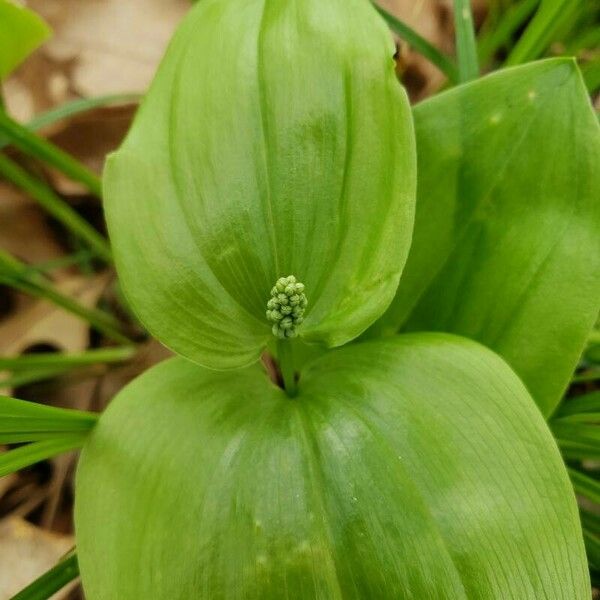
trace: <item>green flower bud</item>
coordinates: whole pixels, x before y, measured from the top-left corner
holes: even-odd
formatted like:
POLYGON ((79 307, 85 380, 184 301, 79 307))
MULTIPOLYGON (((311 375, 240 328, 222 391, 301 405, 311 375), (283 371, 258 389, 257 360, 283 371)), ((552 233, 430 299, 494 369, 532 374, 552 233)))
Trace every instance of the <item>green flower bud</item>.
POLYGON ((393 298, 408 251, 412 231, 416 175, 412 119, 406 95, 395 75, 393 40, 383 20, 367 0, 304 0, 297 2, 270 0, 203 0, 195 4, 177 32, 122 147, 107 161, 104 184, 106 215, 116 263, 124 293, 140 320, 162 343, 190 359, 213 368, 236 368, 257 360, 269 339, 278 315, 304 318, 302 326, 283 330, 331 346, 344 344, 361 333, 382 314, 393 298), (285 315, 279 309, 288 305, 306 310, 285 315), (303 297, 306 288, 310 294, 310 306, 303 297))

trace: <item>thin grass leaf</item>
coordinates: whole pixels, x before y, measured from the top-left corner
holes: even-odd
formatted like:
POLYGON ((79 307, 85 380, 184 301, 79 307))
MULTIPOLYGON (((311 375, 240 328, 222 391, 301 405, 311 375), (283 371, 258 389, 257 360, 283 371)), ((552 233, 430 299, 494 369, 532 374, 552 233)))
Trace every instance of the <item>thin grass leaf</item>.
MULTIPOLYGON (((25 126, 32 131, 37 131, 65 119, 71 118, 97 108, 139 102, 142 97, 140 94, 129 93, 125 94, 115 94, 90 98, 77 99, 63 104, 56 108, 49 110, 38 115, 29 121, 25 126)), ((4 135, 0 135, 0 150, 11 144, 11 139, 4 135)))
POLYGON ((583 527, 590 532, 595 535, 600 534, 600 516, 580 507, 580 514, 582 522, 583 527))
POLYGON ((15 371, 28 370, 34 368, 59 367, 64 367, 68 368, 91 365, 101 363, 110 363, 121 362, 130 358, 135 354, 135 346, 125 346, 123 347, 113 347, 89 350, 84 352, 68 354, 54 353, 42 353, 23 355, 15 357, 0 357, 0 370, 5 369, 15 371))
POLYGON ((583 383, 595 381, 600 380, 600 368, 592 368, 587 370, 586 370, 573 376, 572 381, 574 383, 583 383))
POLYGON ((509 55, 505 63, 506 66, 513 66, 534 60, 542 56, 557 34, 565 24, 571 22, 582 6, 581 0, 543 0, 530 24, 509 55))
POLYGON ((51 379, 67 372, 70 369, 63 367, 53 367, 55 368, 34 369, 17 373, 0 380, 0 390, 6 390, 34 383, 51 379))
POLYGON ((101 197, 102 187, 100 178, 69 154, 47 140, 37 135, 29 129, 15 121, 7 115, 5 111, 0 110, 0 132, 10 139, 10 143, 26 154, 51 165, 68 177, 85 185, 94 195, 101 197))
POLYGON ((58 269, 70 267, 76 265, 81 267, 89 264, 89 261, 96 255, 87 249, 83 249, 74 253, 38 263, 26 265, 26 273, 46 274, 58 269))
POLYGON ((64 439, 73 435, 84 435, 91 430, 96 423, 98 416, 93 413, 82 411, 58 408, 8 397, 0 395, 0 444, 24 443, 57 438, 64 439))
POLYGON ((27 193, 76 236, 84 240, 95 253, 105 261, 110 263, 112 259, 109 245, 106 239, 100 234, 84 219, 75 211, 47 185, 42 181, 30 174, 7 156, 0 154, 0 175, 27 193))
POLYGON ((451 59, 438 49, 409 26, 382 8, 376 5, 375 7, 387 23, 391 30, 410 45, 414 49, 436 66, 445 74, 452 83, 458 82, 458 72, 456 66, 451 59))
POLYGON ((539 4, 540 0, 521 0, 521 1, 509 7, 498 22, 493 24, 485 33, 479 36, 478 45, 479 62, 486 65, 498 50, 509 44, 512 37, 533 13, 539 4))
POLYGON ((575 441, 556 438, 556 441, 560 449, 562 455, 565 460, 595 460, 600 459, 600 450, 597 445, 594 446, 585 444, 575 441))
POLYGON ((138 103, 142 100, 142 95, 137 93, 123 93, 121 94, 114 94, 95 97, 78 99, 65 103, 58 107, 47 111, 35 117, 27 124, 27 128, 31 130, 38 130, 53 124, 57 122, 95 109, 104 107, 134 103, 138 103))
POLYGON ((24 265, 19 261, 0 249, 0 283, 4 284, 34 296, 48 300, 87 322, 93 327, 110 338, 120 343, 129 345, 133 343, 120 330, 120 324, 116 318, 109 314, 98 309, 85 307, 75 300, 59 292, 50 284, 41 278, 26 277, 23 275, 24 265))
POLYGON ((582 415, 590 418, 589 414, 600 413, 600 391, 593 392, 564 401, 558 409, 554 418, 557 419, 563 419, 568 417, 582 415))
POLYGON ((582 73, 587 88, 590 94, 595 94, 600 88, 600 59, 596 59, 582 65, 582 73))
POLYGON ((34 442, 6 452, 0 455, 0 478, 28 466, 55 456, 81 447, 86 440, 86 434, 73 434, 68 436, 54 439, 46 439, 34 442))
POLYGON ((591 477, 581 472, 571 468, 568 468, 569 475, 577 493, 588 498, 596 503, 600 503, 600 483, 591 477))
POLYGON ((593 425, 589 425, 577 423, 567 422, 563 420, 560 420, 551 422, 551 428, 556 437, 563 440, 569 440, 588 445, 596 446, 600 452, 600 427, 593 425))
POLYGON ((454 0, 454 18, 459 81, 466 82, 475 79, 479 76, 479 70, 477 46, 473 22, 470 0, 454 0))
POLYGON ((73 550, 54 567, 45 573, 28 586, 11 598, 11 600, 47 600, 54 594, 74 580, 79 576, 79 571, 76 553, 73 550))
POLYGON ((584 538, 584 542, 588 559, 588 560, 593 567, 597 569, 600 568, 600 538, 584 528, 583 532, 584 538))

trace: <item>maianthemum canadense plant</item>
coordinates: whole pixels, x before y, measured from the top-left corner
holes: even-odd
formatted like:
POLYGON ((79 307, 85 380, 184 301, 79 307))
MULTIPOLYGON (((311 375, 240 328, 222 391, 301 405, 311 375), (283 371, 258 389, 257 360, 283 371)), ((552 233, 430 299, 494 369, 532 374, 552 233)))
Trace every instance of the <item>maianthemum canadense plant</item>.
MULTIPOLYGON (((552 59, 507 69, 451 89, 410 109, 394 70, 392 42, 384 22, 366 0, 202 0, 182 23, 122 147, 109 159, 104 178, 105 207, 115 261, 126 298, 147 329, 180 356, 161 363, 127 386, 100 417, 7 399, 0 401, 1 442, 32 442, 11 452, 17 466, 25 450, 43 457, 84 445, 77 476, 75 521, 79 566, 87 600, 294 598, 487 599, 589 599, 590 584, 574 492, 546 421, 560 400, 598 314, 600 294, 600 131, 576 64, 568 59, 552 59)), ((473 61, 459 57, 461 80, 473 73, 473 61)))

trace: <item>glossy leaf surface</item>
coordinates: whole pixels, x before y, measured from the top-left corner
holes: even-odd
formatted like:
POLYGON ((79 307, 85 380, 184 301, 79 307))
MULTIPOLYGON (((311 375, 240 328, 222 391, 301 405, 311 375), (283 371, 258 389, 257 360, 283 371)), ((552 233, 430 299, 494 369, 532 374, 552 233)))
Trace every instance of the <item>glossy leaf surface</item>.
POLYGON ((558 402, 575 367, 600 306, 600 130, 576 66, 571 60, 554 59, 503 71, 435 97, 415 108, 419 171, 417 210, 413 243, 396 299, 371 333, 394 332, 398 330, 443 330, 471 337, 499 352, 522 378, 545 414, 550 413, 558 402))
POLYGON ((366 0, 296 0, 287 2, 206 0, 194 7, 176 35, 123 147, 109 160, 105 180, 106 213, 120 279, 129 302, 147 328, 166 345, 198 363, 215 368, 240 367, 256 360, 272 334, 265 313, 271 290, 278 278, 293 275, 305 285, 309 305, 299 334, 309 340, 337 346, 360 334, 385 310, 394 295, 410 242, 414 209, 415 163, 412 123, 406 96, 396 79, 393 60, 394 47, 384 22, 366 0))
POLYGON ((499 357, 473 342, 443 334, 419 334, 348 346, 308 364, 300 379, 298 395, 293 401, 268 380, 258 365, 232 374, 205 370, 179 358, 160 364, 130 385, 111 404, 83 449, 76 488, 76 531, 80 567, 87 600, 238 599, 382 598, 391 599, 589 599, 587 567, 574 496, 555 443, 534 403, 519 380, 499 357))
POLYGON ((4 78, 15 68, 50 35, 50 30, 46 23, 34 12, 23 7, 19 4, 11 0, 0 0, 0 81, 4 78))

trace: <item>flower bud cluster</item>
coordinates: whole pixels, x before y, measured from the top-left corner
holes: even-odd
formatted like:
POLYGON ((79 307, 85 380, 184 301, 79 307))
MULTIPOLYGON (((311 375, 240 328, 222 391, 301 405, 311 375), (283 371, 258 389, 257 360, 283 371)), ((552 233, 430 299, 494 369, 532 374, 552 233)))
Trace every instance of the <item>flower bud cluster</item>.
POLYGON ((296 280, 292 274, 291 276, 279 278, 271 292, 271 297, 267 304, 267 308, 266 315, 268 320, 273 323, 272 329, 273 335, 280 339, 289 338, 293 338, 297 336, 297 326, 303 322, 303 317, 307 303, 307 299, 304 293, 304 285, 296 280))

